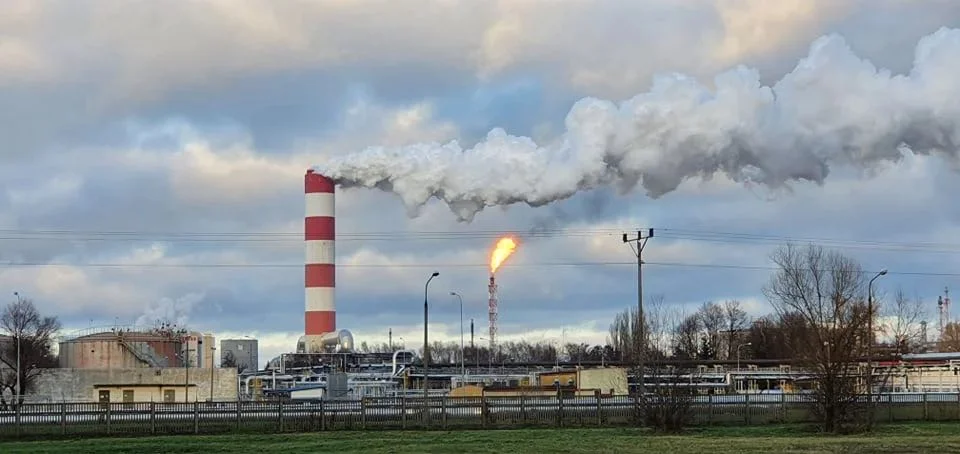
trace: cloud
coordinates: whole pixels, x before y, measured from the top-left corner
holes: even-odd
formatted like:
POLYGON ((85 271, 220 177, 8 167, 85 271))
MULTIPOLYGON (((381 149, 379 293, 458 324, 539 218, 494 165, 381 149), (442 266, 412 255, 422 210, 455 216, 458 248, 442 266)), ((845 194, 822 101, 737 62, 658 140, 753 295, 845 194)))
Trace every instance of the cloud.
MULTIPOLYGON (((223 338, 249 334, 261 340, 261 362, 292 348, 303 327, 302 171, 329 158, 374 145, 400 146, 420 142, 476 142, 494 126, 547 143, 556 140, 571 102, 585 96, 619 99, 649 90, 654 74, 687 73, 709 88, 713 75, 741 63, 755 68, 765 84, 783 77, 818 36, 841 34, 856 54, 895 72, 909 69, 916 40, 960 19, 960 5, 951 1, 852 0, 848 1, 645 0, 634 2, 449 2, 205 1, 136 6, 117 1, 41 3, 16 0, 0 3, 0 133, 6 146, 0 151, 0 263, 0 287, 17 290, 72 327, 173 317, 223 338)), ((588 191, 543 209, 520 206, 482 211, 468 228, 456 222, 442 203, 430 200, 413 220, 397 197, 364 189, 338 192, 338 326, 352 330, 357 341, 385 342, 389 330, 413 347, 421 337, 423 282, 434 268, 442 273, 430 286, 431 339, 459 341, 459 310, 449 291, 464 294, 464 320, 474 319, 477 337, 486 337, 486 256, 497 234, 511 232, 522 240, 517 253, 499 274, 501 339, 602 342, 614 313, 636 304, 636 258, 618 235, 642 228, 658 228, 644 253, 644 295, 662 297, 673 307, 692 308, 708 300, 740 299, 753 317, 770 311, 759 290, 770 276, 768 253, 785 239, 812 238, 851 254, 869 268, 888 267, 892 272, 878 284, 889 290, 899 286, 932 302, 953 277, 929 274, 955 268, 958 178, 942 161, 908 154, 900 161, 859 172, 838 170, 821 186, 802 184, 774 193, 724 177, 689 179, 660 201, 609 190, 588 191)), ((858 104, 830 105, 828 113, 846 112, 858 104)))

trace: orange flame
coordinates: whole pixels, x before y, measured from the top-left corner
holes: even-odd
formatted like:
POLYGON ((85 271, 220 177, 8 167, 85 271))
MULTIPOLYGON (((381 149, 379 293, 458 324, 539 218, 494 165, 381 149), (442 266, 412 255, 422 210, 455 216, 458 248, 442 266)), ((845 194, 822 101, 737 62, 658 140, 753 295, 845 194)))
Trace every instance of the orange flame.
POLYGON ((517 246, 515 240, 510 237, 504 237, 499 240, 491 254, 490 265, 491 273, 495 273, 497 269, 501 266, 506 259, 513 254, 517 246))

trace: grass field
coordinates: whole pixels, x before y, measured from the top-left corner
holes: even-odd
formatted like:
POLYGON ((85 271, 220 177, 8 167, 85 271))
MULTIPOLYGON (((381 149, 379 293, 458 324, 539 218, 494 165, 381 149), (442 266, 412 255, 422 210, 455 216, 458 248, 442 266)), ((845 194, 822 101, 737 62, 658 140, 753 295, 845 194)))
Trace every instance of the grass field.
POLYGON ((0 443, 0 453, 140 453, 144 452, 260 454, 270 452, 407 453, 440 452, 471 453, 510 452, 591 453, 630 453, 653 452, 713 454, 786 452, 795 453, 919 453, 960 452, 960 423, 919 423, 880 426, 870 435, 842 436, 825 436, 814 433, 807 427, 798 425, 739 428, 696 429, 683 436, 660 436, 638 429, 550 429, 461 431, 451 432, 429 431, 325 432, 283 435, 178 436, 142 438, 122 438, 0 443))

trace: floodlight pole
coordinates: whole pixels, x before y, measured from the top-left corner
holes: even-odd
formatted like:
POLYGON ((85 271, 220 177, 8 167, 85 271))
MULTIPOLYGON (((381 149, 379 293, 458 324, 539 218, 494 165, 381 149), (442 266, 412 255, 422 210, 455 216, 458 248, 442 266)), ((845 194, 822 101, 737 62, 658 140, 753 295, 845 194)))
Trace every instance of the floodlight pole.
POLYGON ((873 282, 878 278, 887 274, 887 269, 882 269, 868 282, 868 341, 867 364, 867 377, 868 397, 870 401, 869 407, 870 411, 868 422, 869 427, 872 427, 874 418, 873 385, 873 354, 875 337, 873 329, 874 307, 872 288, 873 282))

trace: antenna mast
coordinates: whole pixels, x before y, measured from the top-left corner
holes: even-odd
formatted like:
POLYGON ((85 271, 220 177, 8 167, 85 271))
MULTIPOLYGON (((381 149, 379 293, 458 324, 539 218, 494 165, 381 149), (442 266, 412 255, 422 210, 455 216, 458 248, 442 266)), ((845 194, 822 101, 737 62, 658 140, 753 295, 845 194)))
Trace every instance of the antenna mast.
POLYGON ((940 337, 943 338, 947 324, 950 323, 950 308, 949 289, 945 286, 944 295, 939 297, 938 298, 939 324, 940 337))

